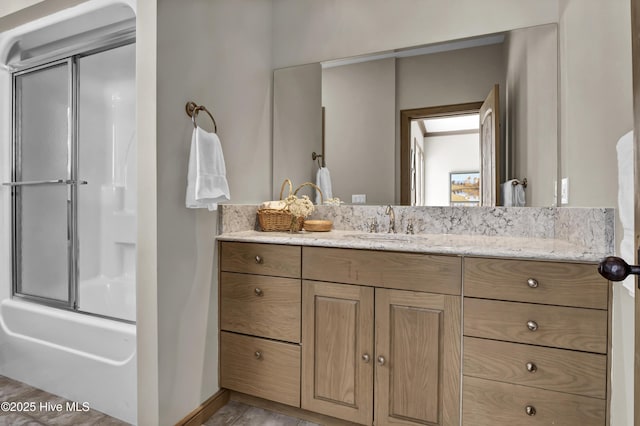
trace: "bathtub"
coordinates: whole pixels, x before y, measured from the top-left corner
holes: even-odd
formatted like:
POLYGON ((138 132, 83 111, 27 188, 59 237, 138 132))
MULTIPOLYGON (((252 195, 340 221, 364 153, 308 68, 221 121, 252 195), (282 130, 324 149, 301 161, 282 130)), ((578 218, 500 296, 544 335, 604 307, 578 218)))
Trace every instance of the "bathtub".
POLYGON ((115 278, 109 278, 102 276, 92 278, 88 280, 81 280, 78 289, 79 297, 78 302, 80 311, 131 321, 136 321, 135 280, 135 276, 126 275, 115 278))
POLYGON ((14 299, 5 299, 0 302, 0 358, 3 362, 1 374, 71 400, 89 403, 91 408, 135 425, 137 408, 136 361, 136 326, 130 324, 58 309, 14 299))

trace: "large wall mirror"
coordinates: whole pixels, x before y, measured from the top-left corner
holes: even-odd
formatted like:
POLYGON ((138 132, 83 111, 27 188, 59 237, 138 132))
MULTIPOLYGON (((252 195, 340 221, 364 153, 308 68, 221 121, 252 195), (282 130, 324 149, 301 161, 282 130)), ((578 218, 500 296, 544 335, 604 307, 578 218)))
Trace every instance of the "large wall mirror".
POLYGON ((397 49, 390 52, 278 69, 274 71, 273 192, 277 199, 284 178, 290 178, 296 183, 315 181, 318 168, 324 165, 330 172, 333 196, 347 203, 427 205, 434 206, 461 205, 502 205, 501 184, 514 179, 528 182, 524 192, 527 206, 555 206, 558 166, 558 36, 556 23, 439 44, 397 49), (487 113, 486 100, 493 102, 487 113), (311 159, 314 152, 323 156, 311 159))

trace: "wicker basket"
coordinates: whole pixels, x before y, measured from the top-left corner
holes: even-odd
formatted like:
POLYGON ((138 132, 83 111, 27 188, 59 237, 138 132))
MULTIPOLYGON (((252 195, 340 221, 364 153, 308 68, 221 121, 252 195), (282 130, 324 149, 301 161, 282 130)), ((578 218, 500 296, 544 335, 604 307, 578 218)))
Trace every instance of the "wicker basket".
MULTIPOLYGON (((293 218, 290 212, 284 209, 259 209, 257 213, 261 231, 301 231, 304 224, 304 217, 297 218, 297 223, 292 226, 293 218)), ((321 194, 321 201, 323 201, 323 196, 322 192, 315 184, 308 182, 301 184, 294 192, 292 182, 286 178, 281 187, 280 196, 280 200, 283 200, 283 194, 285 186, 288 185, 289 189, 288 195, 291 195, 293 190, 293 195, 296 195, 299 190, 305 186, 312 186, 321 194)))

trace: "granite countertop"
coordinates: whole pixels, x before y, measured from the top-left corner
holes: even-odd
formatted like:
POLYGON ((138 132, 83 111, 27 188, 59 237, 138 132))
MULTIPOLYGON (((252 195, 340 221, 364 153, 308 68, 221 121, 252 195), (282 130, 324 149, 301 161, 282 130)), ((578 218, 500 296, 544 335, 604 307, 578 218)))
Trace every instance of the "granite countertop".
POLYGON ((217 239, 223 241, 249 242, 361 249, 456 255, 518 258, 548 260, 598 262, 610 253, 594 251, 588 247, 558 239, 523 237, 471 235, 443 234, 402 234, 370 233, 354 231, 333 230, 329 232, 309 232, 303 231, 298 233, 246 231, 229 232, 218 235, 217 239))

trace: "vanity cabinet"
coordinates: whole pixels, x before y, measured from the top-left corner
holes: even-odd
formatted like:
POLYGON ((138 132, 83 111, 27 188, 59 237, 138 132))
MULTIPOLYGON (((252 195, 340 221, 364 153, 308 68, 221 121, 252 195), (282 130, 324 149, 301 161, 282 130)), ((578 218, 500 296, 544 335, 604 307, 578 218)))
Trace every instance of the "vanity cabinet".
POLYGON ((384 425, 405 424, 459 425, 460 378, 460 313, 461 261, 458 257, 329 248, 303 247, 302 342, 302 408, 358 423, 384 425))
POLYGON ((291 246, 247 243, 225 242, 220 245, 220 386, 225 388, 293 406, 300 407, 300 382, 301 266, 301 247, 291 246))
POLYGON ((571 263, 479 258, 464 258, 463 425, 543 425, 553 424, 589 426, 606 424, 607 406, 609 335, 609 285, 597 273, 595 265, 571 263))

